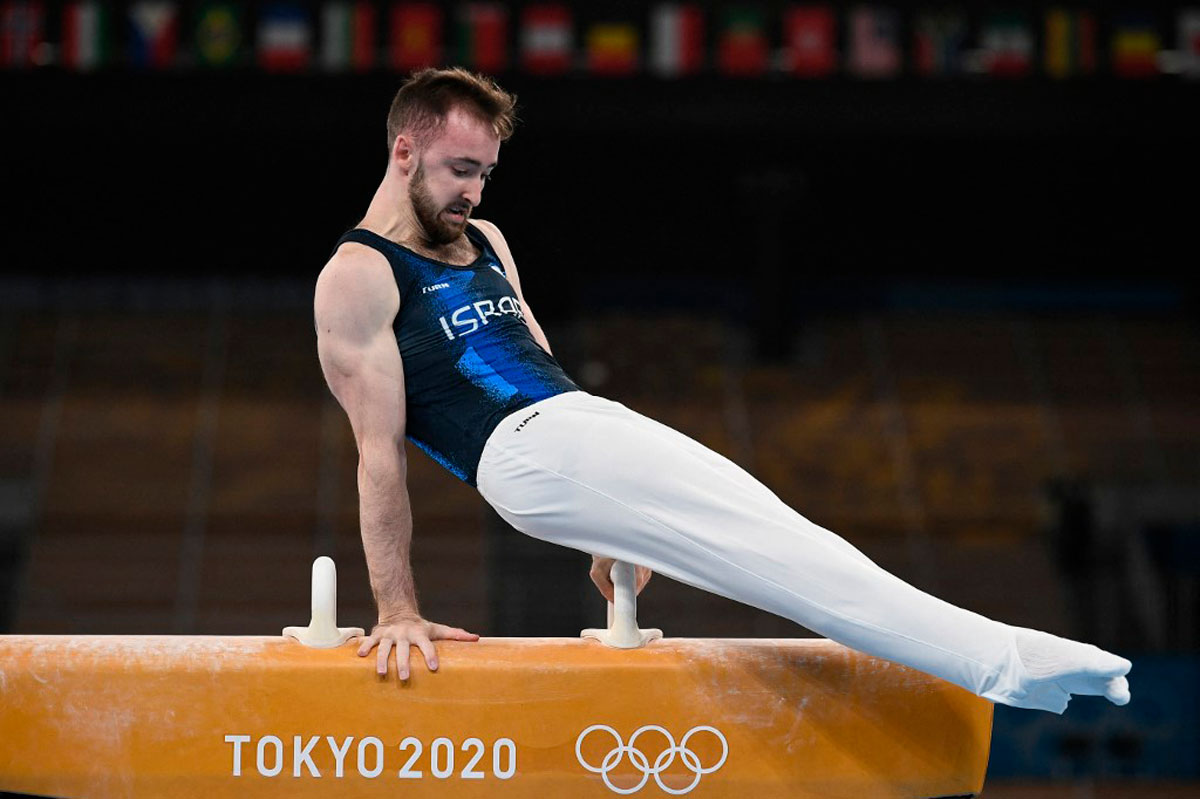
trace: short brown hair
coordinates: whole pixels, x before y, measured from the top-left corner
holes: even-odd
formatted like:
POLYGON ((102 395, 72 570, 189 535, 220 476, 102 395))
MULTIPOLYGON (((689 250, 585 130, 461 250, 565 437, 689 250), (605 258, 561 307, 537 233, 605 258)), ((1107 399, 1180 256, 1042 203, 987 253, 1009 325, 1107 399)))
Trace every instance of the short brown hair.
POLYGON ((427 68, 412 74, 395 95, 388 116, 388 146, 390 154, 397 137, 402 131, 412 135, 418 148, 423 148, 439 136, 444 129, 447 117, 452 108, 458 107, 485 124, 489 124, 500 140, 505 141, 511 137, 516 121, 516 96, 502 89, 491 79, 459 67, 441 69, 427 68))

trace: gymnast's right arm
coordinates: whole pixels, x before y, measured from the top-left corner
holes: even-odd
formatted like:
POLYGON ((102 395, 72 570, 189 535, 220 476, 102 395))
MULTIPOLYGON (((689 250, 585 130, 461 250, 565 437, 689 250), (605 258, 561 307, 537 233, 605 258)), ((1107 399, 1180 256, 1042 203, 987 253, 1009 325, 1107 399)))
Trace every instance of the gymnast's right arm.
POLYGON ((404 373, 392 326, 401 299, 387 262, 378 252, 357 243, 344 243, 325 267, 317 281, 314 305, 320 363, 330 389, 349 417, 359 453, 358 477, 361 536, 380 621, 362 642, 357 654, 365 657, 377 645, 376 671, 386 676, 389 651, 395 646, 399 679, 409 678, 410 645, 419 647, 431 671, 438 668, 434 639, 477 640, 477 635, 422 619, 418 610, 410 560, 412 518, 406 481, 404 373))

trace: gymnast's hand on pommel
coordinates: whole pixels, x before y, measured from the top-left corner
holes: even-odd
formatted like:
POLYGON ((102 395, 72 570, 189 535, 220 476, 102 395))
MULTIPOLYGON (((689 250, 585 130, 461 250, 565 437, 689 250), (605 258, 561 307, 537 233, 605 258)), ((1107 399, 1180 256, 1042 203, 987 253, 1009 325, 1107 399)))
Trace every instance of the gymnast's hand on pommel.
POLYGON ((387 676, 389 652, 395 647, 398 675, 401 680, 408 680, 410 673, 411 646, 415 645, 420 649, 430 671, 438 670, 438 660, 433 640, 477 641, 479 636, 465 630, 427 621, 417 616, 381 619, 369 635, 363 638, 357 653, 361 657, 367 657, 372 649, 377 647, 376 670, 379 675, 387 676))
MULTIPOLYGON (((591 578, 603 596, 610 602, 614 602, 614 587, 611 577, 611 571, 616 559, 593 556, 593 561, 590 573, 591 578)), ((640 566, 635 566, 635 595, 639 595, 652 576, 652 571, 646 567, 640 566)))

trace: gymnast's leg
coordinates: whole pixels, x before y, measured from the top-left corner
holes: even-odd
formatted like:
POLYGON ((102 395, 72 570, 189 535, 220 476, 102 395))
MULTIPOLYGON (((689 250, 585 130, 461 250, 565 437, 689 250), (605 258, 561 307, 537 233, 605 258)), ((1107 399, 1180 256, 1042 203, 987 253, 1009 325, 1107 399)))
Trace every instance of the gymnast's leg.
POLYGON ((579 391, 538 402, 539 415, 519 430, 503 422, 489 440, 479 468, 479 491, 512 526, 532 536, 590 553, 642 564, 673 579, 779 614, 850 647, 931 673, 994 701, 1062 713, 1072 693, 1103 695, 1119 705, 1127 702, 1129 661, 1085 644, 1000 623, 937 599, 881 569, 845 540, 796 513, 741 468, 680 433, 616 404, 579 391))

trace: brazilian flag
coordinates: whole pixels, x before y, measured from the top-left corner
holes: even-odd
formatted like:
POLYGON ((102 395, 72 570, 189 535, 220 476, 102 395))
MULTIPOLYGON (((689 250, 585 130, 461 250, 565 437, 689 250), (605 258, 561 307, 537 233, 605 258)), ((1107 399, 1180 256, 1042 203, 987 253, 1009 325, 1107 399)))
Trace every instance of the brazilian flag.
POLYGON ((196 12, 194 34, 194 52, 199 66, 219 69, 236 66, 243 63, 246 50, 245 45, 246 40, 243 13, 239 3, 208 2, 200 5, 196 12))

